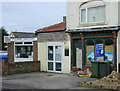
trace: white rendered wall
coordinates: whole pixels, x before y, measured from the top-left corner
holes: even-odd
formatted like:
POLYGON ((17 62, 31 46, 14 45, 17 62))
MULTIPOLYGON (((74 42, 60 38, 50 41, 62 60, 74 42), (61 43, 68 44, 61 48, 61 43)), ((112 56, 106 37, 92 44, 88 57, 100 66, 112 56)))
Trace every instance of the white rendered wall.
MULTIPOLYGON (((91 26, 88 26, 84 27, 80 25, 80 4, 81 6, 82 2, 89 1, 91 0, 76 0, 80 2, 69 2, 68 0, 67 5, 67 30, 70 29, 79 29, 88 28, 103 27, 112 26, 116 26, 120 25, 120 17, 118 19, 118 16, 120 16, 120 11, 119 12, 120 8, 120 2, 118 5, 118 1, 120 1, 120 0, 115 0, 115 2, 112 1, 114 0, 100 0, 103 1, 105 3, 106 7, 106 20, 105 24, 99 25, 97 24, 93 26, 94 25, 89 24, 87 24, 91 26)), ((95 4, 94 2, 93 6, 97 4, 98 6, 99 4, 97 3, 95 4)), ((87 3, 88 7, 91 3, 87 3)))

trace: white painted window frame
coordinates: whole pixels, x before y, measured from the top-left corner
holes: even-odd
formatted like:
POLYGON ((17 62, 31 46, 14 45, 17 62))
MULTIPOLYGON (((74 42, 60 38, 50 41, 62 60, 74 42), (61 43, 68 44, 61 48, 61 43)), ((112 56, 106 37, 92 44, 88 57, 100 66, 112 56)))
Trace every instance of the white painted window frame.
MULTIPOLYGON (((33 43, 33 41, 25 41, 23 42, 23 41, 19 41, 15 42, 14 41, 14 58, 14 62, 22 62, 29 61, 33 61, 33 58, 16 58, 15 53, 15 47, 18 46, 33 46, 33 43), (32 42, 32 44, 24 44, 24 42, 30 42, 32 42), (22 44, 15 44, 16 43, 18 43, 16 42, 22 42, 22 44)), ((33 54, 34 54, 34 53, 33 52, 33 54)))

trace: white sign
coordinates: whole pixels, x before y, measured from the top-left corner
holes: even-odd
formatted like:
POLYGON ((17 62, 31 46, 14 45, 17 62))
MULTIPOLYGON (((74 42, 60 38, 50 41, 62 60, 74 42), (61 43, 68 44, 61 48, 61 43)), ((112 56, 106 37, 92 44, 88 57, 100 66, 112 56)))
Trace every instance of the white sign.
POLYGON ((10 36, 4 36, 4 43, 10 43, 11 41, 10 36))
POLYGON ((12 38, 11 41, 36 41, 38 39, 36 38, 12 38))

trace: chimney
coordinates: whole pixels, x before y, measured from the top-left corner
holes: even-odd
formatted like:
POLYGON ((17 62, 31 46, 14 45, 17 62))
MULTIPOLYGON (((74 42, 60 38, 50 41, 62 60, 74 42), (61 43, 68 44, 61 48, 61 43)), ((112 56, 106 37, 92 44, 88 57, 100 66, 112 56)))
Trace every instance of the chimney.
POLYGON ((67 21, 66 20, 66 16, 63 16, 63 22, 67 21))

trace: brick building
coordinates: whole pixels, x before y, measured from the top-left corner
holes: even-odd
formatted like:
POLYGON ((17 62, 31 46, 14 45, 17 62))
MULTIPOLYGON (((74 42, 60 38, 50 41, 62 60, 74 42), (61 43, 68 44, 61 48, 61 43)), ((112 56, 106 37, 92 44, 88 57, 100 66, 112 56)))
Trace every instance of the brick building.
POLYGON ((37 46, 37 38, 35 34, 33 33, 19 32, 11 32, 10 35, 11 39, 11 43, 8 43, 8 51, 9 63, 19 62, 30 61, 38 61, 37 46))
POLYGON ((2 63, 2 70, 3 74, 10 74, 23 73, 35 71, 40 71, 40 62, 38 60, 38 47, 37 38, 35 34, 34 33, 20 32, 11 32, 9 36, 10 36, 10 40, 8 44, 7 42, 8 48, 8 62, 7 60, 3 60, 2 63))

